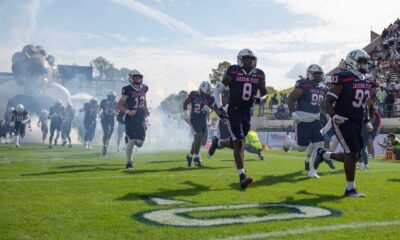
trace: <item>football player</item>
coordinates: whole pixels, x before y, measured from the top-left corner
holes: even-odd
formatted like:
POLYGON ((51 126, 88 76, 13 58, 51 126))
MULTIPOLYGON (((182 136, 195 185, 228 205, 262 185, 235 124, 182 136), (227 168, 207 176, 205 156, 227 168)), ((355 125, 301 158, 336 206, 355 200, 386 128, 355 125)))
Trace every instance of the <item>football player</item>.
POLYGON ((71 103, 68 103, 65 109, 65 113, 62 125, 61 137, 62 139, 62 147, 63 145, 64 147, 68 140, 69 146, 70 147, 72 147, 72 143, 70 135, 72 125, 76 112, 75 108, 73 107, 71 103))
MULTIPOLYGON (((320 66, 316 64, 312 64, 307 68, 306 77, 301 79, 296 82, 295 87, 288 97, 288 105, 289 111, 296 124, 297 141, 292 139, 287 134, 283 147, 285 151, 289 151, 290 147, 294 150, 301 152, 307 150, 308 146, 312 143, 309 150, 311 153, 311 159, 315 159, 317 154, 317 150, 323 147, 323 143, 324 139, 320 131, 322 127, 320 116, 320 106, 326 94, 327 89, 319 84, 323 79, 324 72, 320 66)), ((311 165, 306 163, 306 170, 309 165, 309 171, 308 176, 314 178, 319 178, 317 173, 312 164, 311 165)), ((330 167, 334 168, 332 161, 327 160, 330 167)))
POLYGON ((11 124, 12 116, 15 109, 14 107, 9 107, 7 112, 6 112, 4 124, 3 129, 3 135, 5 139, 5 143, 8 144, 8 140, 13 137, 14 133, 14 129, 15 131, 13 124, 11 124))
POLYGON ((24 107, 22 104, 18 104, 13 112, 12 118, 12 122, 15 128, 15 143, 17 148, 19 148, 21 137, 22 139, 25 135, 25 130, 27 123, 30 130, 31 131, 32 131, 30 123, 30 118, 28 113, 25 109, 24 111, 24 107))
POLYGON ((104 157, 107 153, 107 150, 109 143, 110 140, 114 130, 115 120, 116 115, 118 109, 116 99, 116 94, 113 90, 107 95, 107 99, 103 99, 100 104, 100 107, 102 111, 101 116, 101 123, 103 131, 103 144, 102 153, 104 157))
POLYGON ((362 125, 369 121, 368 116, 365 110, 366 104, 370 96, 373 85, 370 81, 367 81, 364 74, 368 73, 369 69, 369 55, 363 50, 356 49, 352 51, 347 55, 345 60, 346 70, 344 70, 332 75, 332 85, 323 104, 323 110, 330 115, 334 131, 345 153, 329 152, 322 148, 318 149, 317 159, 313 162, 316 170, 320 163, 326 159, 333 159, 344 162, 344 166, 347 183, 344 195, 350 197, 365 197, 365 195, 357 191, 355 187, 355 179, 356 163, 359 158, 363 144, 362 131, 362 125))
POLYGON ((212 106, 214 103, 214 98, 215 97, 211 96, 212 90, 211 84, 207 81, 203 81, 200 85, 198 91, 191 91, 188 96, 183 102, 184 120, 190 124, 194 137, 190 152, 186 157, 188 165, 190 168, 193 160, 196 166, 201 167, 201 158, 199 154, 202 139, 204 134, 207 129, 207 123, 208 119, 207 117, 212 111, 212 106), (188 107, 189 104, 191 104, 191 109, 189 114, 188 107))
POLYGON ((61 100, 57 100, 54 105, 50 108, 49 115, 49 119, 51 119, 50 126, 49 149, 50 148, 51 150, 52 146, 52 142, 54 135, 55 131, 57 131, 56 136, 54 140, 54 145, 57 146, 57 142, 60 135, 61 128, 65 110, 62 104, 61 100))
POLYGON ((265 82, 265 74, 261 69, 257 68, 257 58, 250 49, 242 49, 237 56, 237 64, 230 66, 227 70, 222 80, 222 84, 218 84, 214 94, 215 99, 218 109, 218 116, 222 119, 228 120, 228 128, 230 131, 230 137, 232 138, 233 152, 234 157, 240 181, 240 187, 245 190, 254 180, 246 175, 244 167, 244 138, 250 129, 251 113, 251 108, 254 103, 260 104, 263 101, 268 98, 265 82), (221 100, 221 93, 225 88, 229 88, 230 93, 228 102, 229 106, 227 111, 223 108, 221 100), (256 96, 258 89, 261 97, 256 96))
POLYGON ((48 127, 49 111, 47 109, 43 109, 40 114, 39 117, 38 121, 37 126, 41 128, 42 136, 42 141, 44 145, 47 137, 48 131, 48 127))
POLYGON ((89 103, 85 103, 83 108, 79 110, 81 111, 79 112, 84 112, 84 127, 85 131, 84 136, 84 147, 87 149, 92 149, 92 142, 94 138, 95 134, 96 126, 96 121, 97 115, 99 111, 99 106, 97 102, 97 98, 93 98, 91 99, 90 99, 89 103))
POLYGON ((143 75, 137 70, 132 70, 129 74, 129 79, 130 85, 123 87, 121 92, 121 96, 118 103, 118 108, 124 115, 125 128, 127 144, 126 147, 126 156, 127 160, 126 169, 133 168, 133 150, 134 146, 142 147, 145 140, 147 127, 146 124, 146 119, 149 115, 147 104, 146 95, 148 91, 148 86, 145 84, 143 84, 143 75))

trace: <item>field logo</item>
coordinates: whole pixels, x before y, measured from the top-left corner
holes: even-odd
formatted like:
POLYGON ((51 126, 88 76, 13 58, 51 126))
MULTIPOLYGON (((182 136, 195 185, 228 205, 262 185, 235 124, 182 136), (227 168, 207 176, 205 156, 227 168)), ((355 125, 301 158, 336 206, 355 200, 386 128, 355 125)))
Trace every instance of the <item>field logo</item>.
POLYGON ((264 222, 279 220, 286 220, 304 218, 311 218, 331 216, 333 214, 330 210, 323 208, 289 204, 281 203, 251 203, 253 204, 223 205, 204 206, 192 207, 178 207, 170 209, 162 209, 139 213, 137 216, 142 219, 156 224, 185 227, 207 227, 224 225, 237 224, 264 222), (284 213, 242 214, 233 216, 219 217, 197 218, 189 215, 190 213, 201 212, 233 211, 243 209, 260 209, 262 208, 282 208, 288 211, 282 212, 284 213))

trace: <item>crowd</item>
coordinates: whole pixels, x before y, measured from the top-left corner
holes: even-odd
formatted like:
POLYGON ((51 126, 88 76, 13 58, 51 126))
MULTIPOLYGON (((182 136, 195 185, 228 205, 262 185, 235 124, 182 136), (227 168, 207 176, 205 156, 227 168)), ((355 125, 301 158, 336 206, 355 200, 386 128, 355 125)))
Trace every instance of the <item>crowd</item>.
POLYGON ((371 59, 371 67, 372 71, 370 72, 377 80, 380 87, 376 94, 376 104, 378 105, 378 109, 382 117, 390 118, 392 117, 400 117, 400 111, 396 105, 400 105, 400 32, 400 20, 399 17, 396 21, 383 30, 378 44, 374 50, 370 53, 371 59))

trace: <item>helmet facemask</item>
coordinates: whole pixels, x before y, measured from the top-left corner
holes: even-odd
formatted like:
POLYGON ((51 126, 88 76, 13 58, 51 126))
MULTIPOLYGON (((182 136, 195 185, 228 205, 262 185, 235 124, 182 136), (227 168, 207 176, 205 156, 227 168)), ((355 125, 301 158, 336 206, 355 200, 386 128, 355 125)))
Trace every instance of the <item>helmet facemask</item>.
POLYGON ((250 49, 242 49, 238 54, 237 59, 238 65, 248 71, 251 70, 257 66, 257 58, 250 49))

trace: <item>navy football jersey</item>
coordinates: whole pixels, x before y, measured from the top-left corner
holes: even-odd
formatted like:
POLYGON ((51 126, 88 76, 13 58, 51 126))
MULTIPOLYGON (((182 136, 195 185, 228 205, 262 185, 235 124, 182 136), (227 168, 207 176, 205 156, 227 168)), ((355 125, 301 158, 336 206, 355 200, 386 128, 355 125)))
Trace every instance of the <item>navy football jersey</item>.
POLYGON ((97 104, 85 103, 83 109, 83 110, 85 113, 84 118, 86 121, 90 119, 91 120, 96 119, 99 108, 99 105, 97 104))
POLYGON ((22 124, 23 121, 27 119, 28 119, 28 112, 24 110, 24 111, 20 113, 15 110, 14 109, 12 118, 16 126, 17 125, 22 124))
POLYGON ((197 91, 191 91, 188 96, 190 100, 191 106, 191 118, 204 118, 207 114, 207 112, 203 111, 202 110, 205 105, 209 106, 211 109, 215 101, 213 96, 207 95, 202 95, 197 91))
MULTIPOLYGON (((121 96, 127 96, 126 104, 128 109, 131 110, 137 110, 136 114, 133 117, 137 119, 144 120, 147 114, 145 110, 146 93, 148 92, 148 86, 144 84, 141 84, 139 89, 133 88, 133 86, 131 85, 126 86, 122 88, 121 96)), ((126 117, 131 117, 127 115, 126 117)))
POLYGON ((364 111, 367 100, 371 96, 372 84, 370 81, 363 80, 350 71, 343 71, 332 75, 332 84, 341 86, 342 90, 340 95, 335 104, 334 110, 338 115, 349 118, 351 120, 357 121, 361 121, 364 117, 364 111))
POLYGON ((49 118, 52 119, 54 118, 61 119, 64 117, 64 107, 62 106, 52 106, 51 108, 50 106, 49 113, 49 118))
POLYGON ((102 109, 104 117, 105 116, 110 117, 114 117, 117 111, 117 102, 115 101, 111 101, 107 99, 103 99, 100 104, 100 108, 102 109))
POLYGON ((303 93, 297 100, 297 106, 296 110, 305 112, 310 113, 319 113, 320 111, 320 107, 324 99, 327 92, 327 89, 323 87, 318 83, 314 81, 307 78, 305 79, 301 79, 296 82, 295 88, 297 88, 302 89, 303 93))
POLYGON ((231 107, 243 109, 244 111, 249 110, 252 106, 254 101, 254 97, 257 93, 260 80, 265 80, 265 75, 263 71, 255 67, 251 72, 247 74, 242 68, 237 65, 231 65, 227 70, 226 74, 232 78, 232 80, 229 86, 230 93, 229 96, 229 106, 231 107))

